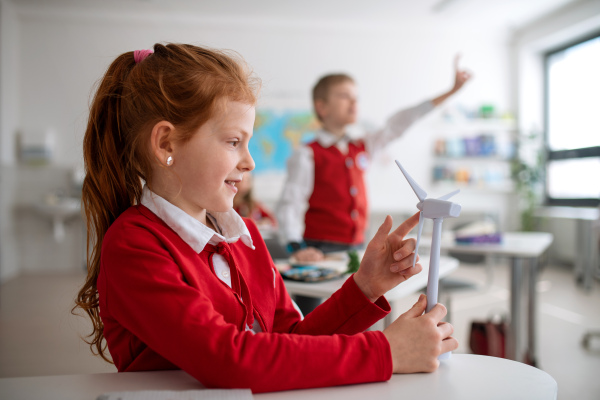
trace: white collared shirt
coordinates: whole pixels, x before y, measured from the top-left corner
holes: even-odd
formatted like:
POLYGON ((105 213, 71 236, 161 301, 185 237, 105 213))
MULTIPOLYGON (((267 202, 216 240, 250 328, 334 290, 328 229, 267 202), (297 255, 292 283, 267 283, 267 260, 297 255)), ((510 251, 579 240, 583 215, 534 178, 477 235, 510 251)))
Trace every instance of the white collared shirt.
MULTIPOLYGON (((202 252, 207 244, 216 245, 221 242, 234 243, 240 240, 249 248, 255 249, 251 236, 244 222, 237 212, 231 209, 226 212, 207 212, 207 217, 220 232, 216 232, 179 208, 153 192, 145 185, 140 203, 146 207, 166 223, 172 229, 197 253, 202 252)), ((230 268, 226 260, 222 255, 215 253, 212 259, 214 271, 218 278, 230 287, 232 286, 231 281, 230 268)), ((247 330, 255 332, 262 332, 260 326, 255 317, 253 328, 247 326, 247 330)))
MULTIPOLYGON (((308 202, 314 190, 314 158, 311 146, 304 145, 296 149, 288 161, 287 166, 288 171, 285 183, 276 211, 279 228, 280 239, 283 243, 296 242, 300 243, 303 241, 304 221, 305 212, 308 208, 308 202)), ((426 101, 413 107, 399 111, 390 117, 382 129, 369 133, 362 138, 366 151, 371 158, 375 156, 395 139, 400 137, 413 123, 433 109, 435 105, 430 101, 426 101)), ((323 129, 316 133, 316 141, 325 148, 336 146, 342 154, 348 154, 348 146, 352 139, 345 134, 341 139, 323 129)))

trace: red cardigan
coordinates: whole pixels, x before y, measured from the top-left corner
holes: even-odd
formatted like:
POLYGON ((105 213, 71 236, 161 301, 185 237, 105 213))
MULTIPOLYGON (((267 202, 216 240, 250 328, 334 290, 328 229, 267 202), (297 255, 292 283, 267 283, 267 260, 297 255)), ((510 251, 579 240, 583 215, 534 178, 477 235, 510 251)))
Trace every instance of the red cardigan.
POLYGON ((332 297, 302 320, 294 308, 281 277, 277 272, 255 225, 244 219, 257 249, 252 250, 240 241, 231 244, 233 255, 251 294, 254 312, 264 332, 255 334, 241 329, 246 311, 232 290, 215 275, 202 251, 199 255, 159 218, 144 206, 140 205, 126 210, 110 227, 103 241, 100 272, 97 283, 100 311, 109 351, 119 371, 183 369, 207 387, 230 388, 250 388, 254 392, 261 392, 351 384, 387 380, 392 375, 392 362, 389 344, 382 332, 365 330, 389 312, 389 305, 383 297, 373 304, 364 296, 351 276, 332 297))

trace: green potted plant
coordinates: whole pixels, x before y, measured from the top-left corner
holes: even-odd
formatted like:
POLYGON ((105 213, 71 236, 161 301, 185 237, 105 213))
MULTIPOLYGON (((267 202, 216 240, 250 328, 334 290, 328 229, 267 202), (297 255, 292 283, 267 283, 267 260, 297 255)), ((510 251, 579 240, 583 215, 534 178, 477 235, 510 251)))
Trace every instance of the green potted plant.
POLYGON ((534 214, 535 208, 540 205, 543 194, 544 170, 544 155, 542 143, 540 141, 540 135, 536 130, 529 134, 520 135, 516 153, 511 163, 511 176, 514 183, 519 202, 520 219, 522 231, 532 231, 536 229, 534 214))

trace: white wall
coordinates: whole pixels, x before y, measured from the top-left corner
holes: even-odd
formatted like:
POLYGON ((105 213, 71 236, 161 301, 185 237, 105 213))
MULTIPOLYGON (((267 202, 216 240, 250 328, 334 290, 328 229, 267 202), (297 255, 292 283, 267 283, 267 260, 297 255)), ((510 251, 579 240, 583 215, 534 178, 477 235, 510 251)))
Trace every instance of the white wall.
POLYGON ((15 276, 18 272, 18 257, 15 248, 13 215, 11 211, 14 200, 14 193, 16 189, 16 181, 14 173, 15 135, 19 125, 19 93, 18 89, 19 79, 18 61, 19 55, 19 43, 17 10, 11 3, 1 0, 0 5, 0 189, 0 282, 15 276))
MULTIPOLYGON (((530 132, 532 128, 544 129, 544 54, 548 52, 600 32, 600 1, 594 0, 586 0, 575 3, 532 24, 515 33, 514 38, 514 45, 516 57, 517 101, 520 128, 524 132, 530 132)), ((545 221, 544 227, 554 234, 555 240, 550 253, 554 258, 567 262, 572 262, 575 257, 575 222, 564 220, 545 221)))
POLYGON ((20 45, 18 17, 16 8, 13 4, 5 0, 1 0, 0 3, 0 161, 4 164, 14 164, 15 160, 15 154, 14 150, 15 144, 14 140, 16 131, 19 125, 19 92, 18 88, 20 75, 18 66, 20 45))

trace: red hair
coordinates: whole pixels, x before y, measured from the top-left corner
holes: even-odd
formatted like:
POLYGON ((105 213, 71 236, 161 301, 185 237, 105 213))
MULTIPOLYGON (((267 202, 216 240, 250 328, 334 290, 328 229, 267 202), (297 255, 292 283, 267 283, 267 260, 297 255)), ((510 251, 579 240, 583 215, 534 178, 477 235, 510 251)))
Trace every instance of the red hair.
POLYGON ((86 174, 83 185, 82 198, 87 224, 88 240, 87 254, 88 274, 85 282, 78 294, 74 310, 78 307, 84 310, 92 320, 93 330, 86 341, 94 353, 111 363, 105 352, 103 325, 99 315, 98 298, 96 283, 100 268, 100 254, 104 235, 116 218, 129 207, 140 202, 142 191, 142 182, 151 180, 151 166, 154 160, 150 152, 149 140, 152 127, 157 123, 164 120, 174 124, 178 136, 175 140, 188 141, 197 129, 220 111, 226 100, 255 104, 259 82, 240 58, 224 52, 183 44, 155 44, 153 53, 137 64, 132 51, 121 55, 111 64, 99 84, 90 107, 90 114, 83 142, 84 163, 86 174))

